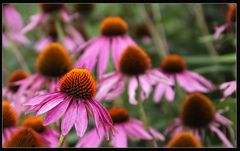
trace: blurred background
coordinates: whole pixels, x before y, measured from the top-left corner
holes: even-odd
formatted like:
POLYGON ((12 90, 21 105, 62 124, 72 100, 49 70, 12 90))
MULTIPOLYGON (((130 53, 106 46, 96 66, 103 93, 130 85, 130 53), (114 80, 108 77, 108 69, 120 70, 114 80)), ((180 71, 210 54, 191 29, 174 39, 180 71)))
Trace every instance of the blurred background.
MULTIPOLYGON (((161 50, 171 54, 176 53, 182 55, 186 60, 189 69, 202 75, 213 82, 217 86, 224 82, 230 81, 236 79, 236 28, 232 28, 224 32, 219 41, 214 40, 213 36, 214 32, 214 27, 224 24, 227 20, 227 14, 230 4, 155 4, 82 4, 78 6, 75 4, 66 4, 69 14, 79 12, 80 16, 71 23, 84 37, 86 41, 99 35, 99 24, 106 16, 120 16, 129 24, 129 34, 151 57, 153 67, 159 67, 161 60, 161 50), (154 31, 157 35, 153 35, 154 31)), ((163 99, 160 103, 154 104, 152 100, 152 94, 145 102, 145 109, 149 118, 149 122, 151 126, 162 132, 166 126, 178 115, 179 107, 186 93, 182 89, 178 89, 176 100, 172 104, 163 99)), ((31 41, 31 45, 23 46, 18 48, 30 68, 31 72, 35 72, 35 61, 37 54, 33 49, 34 42, 45 36, 41 28, 28 33, 27 36, 31 41)), ((5 86, 6 79, 14 70, 22 68, 17 61, 10 47, 2 49, 3 68, 2 75, 2 87, 5 86)), ((229 111, 223 115, 232 120, 234 129, 236 130, 236 99, 230 97, 225 101, 219 104, 219 99, 221 95, 219 91, 206 94, 211 97, 215 104, 217 109, 222 109, 229 106, 229 111)), ((29 22, 30 16, 42 12, 38 4, 24 4, 13 4, 23 17, 25 26, 29 22)), ((129 110, 133 117, 139 117, 133 106, 129 105, 127 95, 121 96, 125 100, 124 104, 129 110)), ((67 138, 70 146, 74 146, 79 139, 73 130, 67 138)), ((221 142, 213 134, 209 133, 210 141, 210 147, 221 146, 221 142)), ((147 146, 146 141, 129 141, 129 146, 147 146)), ((109 107, 113 104, 104 102, 105 106, 109 107)), ((164 142, 159 142, 159 146, 163 146, 164 142)))

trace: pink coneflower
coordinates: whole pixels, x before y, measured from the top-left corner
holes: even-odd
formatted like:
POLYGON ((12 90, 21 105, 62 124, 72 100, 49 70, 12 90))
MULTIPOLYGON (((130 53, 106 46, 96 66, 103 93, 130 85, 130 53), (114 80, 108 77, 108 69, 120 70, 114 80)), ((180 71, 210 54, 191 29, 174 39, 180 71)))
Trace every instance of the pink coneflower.
POLYGON ((62 42, 61 40, 57 32, 57 30, 55 26, 53 21, 49 21, 46 26, 45 25, 43 29, 47 36, 37 41, 35 46, 35 50, 38 52, 42 51, 46 46, 53 42, 61 42, 68 51, 71 52, 76 49, 78 45, 84 42, 84 38, 83 37, 74 27, 64 24, 62 24, 63 36, 62 42))
POLYGON ((48 142, 50 148, 51 147, 57 147, 58 141, 60 136, 59 132, 52 128, 49 128, 45 126, 43 126, 43 122, 44 122, 42 118, 40 116, 34 117, 36 116, 31 116, 26 118, 25 118, 22 123, 23 128, 24 127, 31 128, 36 132, 44 139, 48 142))
POLYGON ((135 43, 132 39, 132 38, 128 36, 127 32, 128 30, 128 26, 126 22, 122 19, 119 17, 106 17, 101 23, 100 27, 101 35, 81 45, 80 46, 74 53, 74 55, 75 55, 83 50, 85 50, 78 61, 76 63, 76 67, 81 67, 84 65, 91 71, 93 70, 96 65, 97 61, 98 63, 98 77, 101 77, 105 72, 107 68, 109 60, 110 52, 112 52, 112 57, 115 67, 118 68, 118 60, 120 56, 122 51, 129 45, 134 45, 135 43))
MULTIPOLYGON (((114 147, 127 147, 128 145, 127 141, 127 137, 131 137, 136 139, 151 140, 152 140, 152 136, 146 131, 144 129, 143 123, 140 121, 136 119, 130 117, 128 111, 124 108, 119 107, 115 107, 108 110, 113 120, 113 125, 116 130, 116 134, 112 137, 111 144, 114 147)), ((89 132, 77 143, 76 147, 99 147, 101 144, 103 140, 104 134, 102 129, 101 127, 100 139, 98 136, 95 132, 95 128, 89 132)), ((157 139, 158 139, 162 141, 165 139, 164 136, 152 128, 150 128, 150 133, 157 139)))
POLYGON ((227 22, 224 24, 220 26, 215 27, 215 30, 214 37, 217 41, 220 37, 221 33, 222 33, 228 29, 232 27, 236 19, 237 6, 236 4, 232 4, 229 8, 229 9, 226 16, 227 22))
POLYGON ((21 96, 25 96, 30 97, 34 95, 35 95, 35 93, 46 89, 50 91, 51 92, 53 92, 57 90, 57 83, 60 77, 62 76, 69 71, 72 67, 72 61, 70 55, 69 55, 64 47, 57 43, 51 43, 40 53, 36 61, 36 64, 37 72, 31 75, 27 78, 14 83, 21 86, 19 88, 16 95, 21 96))
POLYGON ((23 108, 22 104, 25 100, 25 97, 23 96, 19 97, 16 95, 19 88, 19 86, 12 84, 17 81, 22 80, 28 77, 28 73, 26 71, 22 70, 17 70, 10 74, 10 75, 7 79, 6 85, 2 90, 2 97, 10 101, 12 106, 15 108, 19 115, 20 114, 24 111, 24 106, 23 108))
POLYGON ((2 144, 4 144, 14 132, 15 131, 19 128, 17 128, 18 119, 18 115, 16 111, 15 111, 7 100, 2 100, 2 120, 3 124, 2 135, 2 144))
POLYGON ((3 19, 4 29, 6 29, 7 30, 2 33, 2 38, 3 46, 6 47, 8 46, 8 39, 9 39, 19 45, 24 45, 29 44, 29 40, 22 34, 20 33, 23 27, 23 21, 21 16, 17 10, 10 4, 6 4, 4 5, 3 6, 3 19))
POLYGON ((202 145, 200 141, 198 139, 193 133, 186 131, 179 133, 172 137, 169 141, 166 146, 170 148, 181 147, 192 147, 197 148, 202 147, 202 145))
POLYGON ((50 20, 55 19, 59 19, 65 23, 68 23, 72 18, 73 17, 69 15, 66 8, 66 5, 64 4, 59 3, 55 4, 42 3, 38 5, 41 7, 42 11, 42 12, 30 17, 30 21, 29 24, 24 27, 21 32, 24 34, 32 30, 40 25, 41 26, 42 26, 50 20))
MULTIPOLYGON (((166 75, 171 82, 176 84, 176 82, 186 91, 188 92, 192 92, 196 91, 205 93, 210 91, 214 88, 211 82, 200 75, 187 69, 187 66, 185 61, 181 56, 174 54, 166 56, 162 61, 161 66, 161 67, 155 70, 157 72, 164 73, 162 74, 166 75)), ((163 95, 164 93, 166 98, 170 102, 174 100, 175 96, 174 87, 163 83, 159 83, 156 87, 154 94, 154 98, 153 99, 156 103, 160 101, 163 95)))
POLYGON ((107 139, 109 138, 108 129, 109 127, 112 133, 113 129, 112 128, 112 120, 107 110, 97 101, 94 98, 96 91, 96 85, 94 80, 90 72, 86 69, 80 69, 76 68, 71 70, 62 77, 59 82, 59 87, 58 91, 50 93, 46 93, 42 95, 39 95, 27 101, 24 105, 30 106, 29 112, 33 112, 37 111, 37 116, 46 113, 45 119, 43 125, 45 126, 57 121, 62 115, 63 117, 61 124, 61 132, 63 136, 67 135, 73 126, 74 124, 76 129, 78 136, 82 137, 86 131, 89 120, 90 112, 93 116, 93 117, 98 134, 100 132, 98 131, 100 124, 104 129, 104 130, 107 135, 107 139))
POLYGON ((221 84, 220 86, 220 90, 224 91, 223 92, 224 98, 220 100, 223 101, 224 99, 225 98, 229 96, 235 92, 236 90, 236 81, 229 81, 231 82, 226 82, 221 84))
POLYGON ((27 128, 23 127, 15 131, 12 135, 6 142, 3 146, 3 147, 8 148, 12 148, 12 147, 16 148, 25 147, 32 147, 30 148, 37 147, 49 147, 49 142, 48 142, 40 135, 31 128, 27 128))
POLYGON ((128 47, 124 49, 119 61, 119 66, 117 70, 106 75, 101 78, 98 82, 99 91, 98 92, 96 98, 107 100, 112 100, 123 93, 125 88, 125 84, 128 79, 129 79, 128 91, 129 99, 129 103, 132 104, 136 105, 137 104, 137 100, 135 98, 137 88, 141 89, 141 99, 144 100, 148 97, 152 89, 152 85, 157 83, 158 82, 162 81, 166 83, 167 82, 166 77, 162 74, 151 70, 151 61, 147 54, 142 49, 137 46, 133 45, 129 45, 128 47))
POLYGON ((186 129, 188 129, 192 132, 200 139, 200 135, 199 135, 201 132, 206 130, 206 128, 216 134, 226 147, 233 147, 233 146, 224 134, 220 129, 219 126, 223 126, 227 127, 231 125, 231 121, 221 115, 220 111, 216 111, 216 110, 211 100, 206 96, 200 93, 195 92, 186 96, 182 104, 180 114, 180 118, 176 118, 173 123, 166 128, 164 132, 165 136, 166 135, 170 134, 172 136, 186 129))

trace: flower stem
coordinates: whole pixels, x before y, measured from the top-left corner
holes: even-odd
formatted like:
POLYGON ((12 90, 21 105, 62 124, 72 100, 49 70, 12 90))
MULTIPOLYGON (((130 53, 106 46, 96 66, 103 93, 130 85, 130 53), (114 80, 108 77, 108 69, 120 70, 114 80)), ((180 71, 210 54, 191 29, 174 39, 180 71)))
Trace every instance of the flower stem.
MULTIPOLYGON (((138 88, 137 91, 137 99, 138 103, 137 106, 138 104, 139 114, 140 118, 144 125, 144 129, 148 132, 149 132, 149 128, 148 121, 143 105, 143 102, 140 97, 140 88, 138 88)), ((154 139, 154 136, 151 141, 150 139, 149 146, 152 147, 157 147, 156 143, 154 139)), ((150 132, 149 134, 151 135, 150 132)))
POLYGON ((29 68, 22 55, 20 52, 20 50, 18 50, 16 46, 10 39, 8 34, 7 34, 9 41, 9 46, 11 47, 10 50, 12 51, 16 58, 19 63, 19 64, 26 72, 31 73, 29 68))
POLYGON ((62 147, 63 141, 64 143, 64 138, 66 138, 62 135, 61 135, 58 142, 58 147, 62 147))
POLYGON ((57 18, 55 21, 55 25, 57 32, 57 34, 59 38, 62 43, 64 42, 64 33, 59 20, 57 18))

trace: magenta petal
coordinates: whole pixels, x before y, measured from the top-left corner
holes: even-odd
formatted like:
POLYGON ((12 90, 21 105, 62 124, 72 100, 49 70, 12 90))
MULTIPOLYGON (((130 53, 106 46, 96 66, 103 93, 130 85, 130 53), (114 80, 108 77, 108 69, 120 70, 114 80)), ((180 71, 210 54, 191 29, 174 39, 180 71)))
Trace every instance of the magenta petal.
POLYGON ((166 89, 166 85, 161 83, 159 83, 156 87, 154 94, 153 101, 156 103, 160 102, 161 99, 163 94, 164 94, 164 93, 166 89))
POLYGON ((35 50, 38 52, 41 52, 47 45, 51 43, 51 39, 49 38, 44 38, 40 39, 40 40, 36 42, 35 46, 35 50))
POLYGON ((49 147, 57 147, 58 143, 58 142, 60 135, 57 131, 51 128, 49 128, 45 130, 42 134, 43 138, 49 142, 49 147))
POLYGON ((46 102, 40 109, 37 113, 36 116, 40 115, 50 110, 56 106, 64 100, 64 96, 59 96, 61 97, 57 97, 51 98, 49 96, 49 100, 47 97, 46 101, 47 100, 46 102))
POLYGON ((157 139, 161 140, 162 141, 166 140, 165 139, 165 137, 160 133, 154 129, 150 127, 149 130, 149 131, 152 135, 154 137, 157 139))
POLYGON ((68 52, 72 52, 76 47, 76 43, 70 38, 71 37, 65 36, 63 42, 64 45, 68 52))
POLYGON ((72 56, 74 56, 74 58, 77 54, 78 53, 84 50, 87 46, 92 45, 94 45, 95 42, 99 40, 98 39, 101 37, 98 37, 94 38, 90 40, 89 41, 82 44, 80 44, 80 45, 77 49, 73 51, 72 56))
POLYGON ((110 39, 106 39, 105 42, 105 43, 102 49, 103 51, 102 50, 99 56, 98 63, 98 76, 99 78, 102 77, 102 76, 106 70, 108 65, 109 58, 110 48, 110 39))
POLYGON ((178 73, 180 74, 176 74, 176 78, 180 86, 186 90, 187 92, 191 92, 195 91, 195 90, 191 83, 189 83, 188 78, 182 73, 178 73))
POLYGON ((232 148, 233 146, 227 138, 223 133, 224 132, 222 132, 216 127, 212 125, 210 125, 210 129, 218 135, 218 136, 224 144, 226 147, 232 148))
POLYGON ((190 75, 204 86, 210 90, 214 89, 213 88, 213 87, 212 83, 208 80, 206 79, 202 76, 196 73, 191 71, 187 71, 186 73, 190 74, 190 75))
POLYGON ((17 10, 11 5, 6 5, 8 6, 3 6, 4 15, 6 22, 7 25, 10 30, 15 32, 20 31, 23 27, 23 21, 21 16, 17 10))
POLYGON ((141 75, 140 77, 139 75, 139 83, 140 81, 139 86, 140 86, 142 91, 141 90, 142 94, 143 94, 141 99, 144 100, 148 97, 152 89, 151 85, 150 84, 146 78, 146 76, 145 75, 141 75))
POLYGON ((100 146, 103 140, 104 136, 104 134, 102 128, 99 129, 100 133, 100 137, 99 138, 96 132, 96 129, 94 129, 90 131, 83 136, 77 144, 76 147, 78 147, 83 148, 81 147, 87 148, 91 147, 95 148, 100 146))
POLYGON ((76 120, 77 116, 77 100, 73 99, 72 102, 73 103, 69 105, 69 107, 65 113, 61 123, 61 127, 62 135, 65 135, 63 136, 67 135, 73 126, 76 120))
POLYGON ((121 125, 116 126, 114 128, 119 132, 114 134, 116 135, 114 135, 111 142, 114 147, 121 148, 126 148, 127 146, 127 137, 126 133, 124 129, 121 125))
POLYGON ((138 88, 138 83, 136 77, 132 77, 129 82, 128 91, 129 99, 129 103, 135 105, 137 104, 137 100, 135 98, 136 92, 137 86, 138 88))
POLYGON ((53 108, 48 112, 47 112, 43 125, 48 125, 58 120, 66 111, 72 98, 73 97, 69 97, 65 99, 59 104, 53 108))
POLYGON ((165 96, 168 101, 172 102, 174 98, 175 94, 175 93, 172 87, 168 86, 166 88, 165 96))
POLYGON ((124 92, 125 88, 125 80, 121 78, 117 84, 115 85, 119 85, 113 89, 106 95, 104 99, 106 100, 110 100, 111 101, 122 94, 124 92))
POLYGON ((84 103, 80 101, 79 100, 78 107, 77 116, 75 126, 77 133, 78 136, 81 137, 83 136, 87 128, 88 124, 87 109, 85 107, 84 103))
POLYGON ((40 14, 36 14, 36 15, 30 17, 30 21, 28 25, 27 25, 22 29, 21 33, 24 34, 34 29, 38 24, 44 20, 45 20, 45 16, 46 18, 45 14, 41 13, 40 14))

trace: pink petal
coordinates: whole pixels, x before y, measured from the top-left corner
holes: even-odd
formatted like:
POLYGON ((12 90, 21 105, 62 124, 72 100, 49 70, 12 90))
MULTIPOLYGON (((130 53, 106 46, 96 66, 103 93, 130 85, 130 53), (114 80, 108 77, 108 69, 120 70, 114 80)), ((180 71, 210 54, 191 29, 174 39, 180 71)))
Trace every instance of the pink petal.
POLYGON ((77 133, 78 136, 81 137, 83 136, 87 128, 88 124, 87 111, 83 102, 79 101, 78 105, 77 116, 75 126, 77 133))
POLYGON ((44 38, 40 39, 40 40, 36 42, 35 49, 37 52, 41 52, 47 45, 51 43, 51 39, 49 38, 44 38))
POLYGON ((165 139, 165 137, 160 133, 154 129, 150 127, 149 130, 149 131, 152 135, 154 137, 157 139, 161 140, 162 141, 166 140, 165 139))
POLYGON ((113 137, 111 142, 113 146, 113 147, 122 148, 126 148, 127 146, 127 137, 126 133, 124 129, 120 124, 119 126, 115 126, 115 129, 119 132, 117 133, 113 136, 113 137))
POLYGON ((79 47, 75 50, 73 51, 72 56, 76 57, 74 56, 78 55, 76 54, 84 50, 87 46, 91 45, 95 45, 93 44, 98 41, 98 40, 102 38, 100 37, 95 37, 97 38, 93 38, 87 42, 84 43, 79 45, 79 47))
POLYGON ((222 132, 216 127, 212 125, 210 125, 210 129, 218 135, 218 137, 219 137, 226 147, 230 148, 234 147, 233 146, 227 138, 223 133, 224 132, 222 132))
POLYGON ((98 76, 100 79, 106 70, 108 65, 108 64, 110 49, 110 41, 111 40, 107 39, 106 38, 105 43, 102 48, 103 52, 102 50, 99 56, 98 63, 98 76))
POLYGON ((82 44, 84 42, 84 38, 82 36, 76 29, 71 26, 68 26, 67 29, 66 29, 69 34, 69 36, 70 34, 74 42, 78 44, 82 44))
POLYGON ((10 37, 12 40, 13 41, 17 44, 20 45, 26 45, 30 43, 29 39, 25 36, 22 34, 18 32, 10 32, 10 37))
POLYGON ((172 87, 168 86, 166 88, 165 95, 166 99, 170 102, 172 102, 174 99, 175 93, 172 87))
POLYGON ((64 45, 68 52, 72 52, 76 47, 76 43, 70 38, 71 37, 65 36, 63 42, 64 45))
POLYGON ((60 136, 59 132, 56 131, 56 130, 49 128, 47 129, 41 134, 45 140, 47 140, 49 143, 49 147, 57 147, 59 138, 60 136))
POLYGON ((161 99, 163 94, 164 94, 164 93, 166 89, 166 85, 161 83, 159 83, 156 87, 154 94, 153 101, 156 103, 160 102, 161 99))
POLYGON ((125 88, 125 81, 122 77, 116 85, 118 86, 116 87, 109 92, 104 98, 107 102, 107 100, 111 100, 111 101, 122 94, 124 92, 125 88))
POLYGON ((198 81, 204 86, 210 90, 214 89, 213 88, 213 85, 210 81, 206 79, 202 76, 196 73, 191 71, 187 71, 186 73, 190 73, 191 76, 198 81))
POLYGON ((104 134, 102 128, 100 130, 100 137, 98 137, 98 136, 95 129, 92 130, 85 134, 87 135, 83 136, 77 144, 76 147, 80 147, 81 149, 81 147, 88 148, 90 147, 95 148, 100 146, 103 140, 104 136, 104 134))
POLYGON ((65 99, 59 104, 53 108, 48 112, 47 112, 43 125, 48 125, 58 120, 66 111, 72 98, 73 97, 68 97, 65 99))
POLYGON ((142 96, 142 98, 140 99, 144 100, 148 97, 152 89, 151 85, 150 84, 146 78, 146 76, 145 75, 141 75, 140 77, 139 75, 139 83, 140 81, 139 86, 140 86, 142 91, 141 90, 142 96))
POLYGON ((69 105, 69 107, 64 115, 64 116, 61 123, 61 127, 62 135, 65 135, 63 136, 67 135, 73 126, 76 120, 77 116, 77 100, 74 100, 73 98, 72 102, 73 103, 69 105))
POLYGON ((108 94, 110 90, 114 88, 116 84, 119 80, 121 77, 121 75, 119 74, 117 74, 113 76, 104 81, 100 86, 100 87, 98 91, 95 98, 100 101, 101 100, 108 94))
POLYGON ((23 21, 21 16, 17 10, 11 5, 6 5, 8 6, 3 6, 3 8, 4 14, 3 14, 5 18, 7 26, 8 26, 8 28, 14 32, 20 31, 23 27, 23 21))
POLYGON ((180 74, 176 74, 176 77, 177 81, 182 88, 183 88, 188 92, 193 92, 195 90, 193 86, 192 86, 190 82, 189 84, 188 78, 182 73, 180 74))
POLYGON ((39 23, 43 22, 46 18, 46 14, 42 13, 38 14, 35 15, 30 17, 30 22, 22 29, 21 33, 24 34, 32 30, 37 26, 38 26, 39 23))
POLYGON ((138 88, 138 83, 136 77, 131 77, 133 78, 130 78, 128 89, 129 101, 130 104, 136 105, 137 104, 137 100, 135 98, 136 92, 137 86, 138 88))

